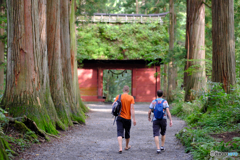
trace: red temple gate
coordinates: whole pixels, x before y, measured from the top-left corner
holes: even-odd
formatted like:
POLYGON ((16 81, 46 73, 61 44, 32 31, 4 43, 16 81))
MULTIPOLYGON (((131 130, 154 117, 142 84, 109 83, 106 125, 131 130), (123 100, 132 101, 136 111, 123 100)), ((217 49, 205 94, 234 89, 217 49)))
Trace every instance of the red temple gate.
POLYGON ((132 71, 132 91, 131 95, 135 98, 135 102, 149 102, 156 98, 156 92, 160 87, 160 61, 157 63, 158 65, 149 68, 146 61, 142 60, 87 60, 83 61, 83 65, 82 69, 78 69, 78 77, 79 87, 81 95, 82 100, 87 102, 92 101, 104 101, 103 96, 103 69, 126 69, 132 71))

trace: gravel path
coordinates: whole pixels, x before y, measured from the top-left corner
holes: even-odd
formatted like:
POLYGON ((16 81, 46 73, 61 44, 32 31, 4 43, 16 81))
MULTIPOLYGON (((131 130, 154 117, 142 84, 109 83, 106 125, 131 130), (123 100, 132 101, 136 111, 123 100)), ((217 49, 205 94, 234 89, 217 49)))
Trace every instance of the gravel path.
MULTIPOLYGON (((28 150, 18 158, 26 159, 47 160, 78 160, 82 159, 87 160, 94 160, 92 159, 100 160, 123 159, 140 160, 144 159, 148 160, 152 159, 185 160, 192 160, 192 155, 184 153, 184 148, 178 140, 176 139, 175 134, 185 126, 185 122, 173 116, 173 127, 167 127, 165 146, 166 151, 156 155, 156 149, 152 132, 152 123, 147 120, 148 104, 135 104, 135 110, 137 125, 131 127, 131 134, 130 145, 133 147, 128 151, 123 150, 123 154, 118 154, 118 144, 117 140, 116 123, 113 127, 113 119, 110 113, 111 111, 111 105, 101 104, 86 104, 92 109, 88 114, 88 118, 85 126, 79 125, 66 132, 63 132, 64 136, 59 140, 55 140, 49 143, 38 145, 28 150)), ((125 138, 122 145, 125 146, 125 138)))

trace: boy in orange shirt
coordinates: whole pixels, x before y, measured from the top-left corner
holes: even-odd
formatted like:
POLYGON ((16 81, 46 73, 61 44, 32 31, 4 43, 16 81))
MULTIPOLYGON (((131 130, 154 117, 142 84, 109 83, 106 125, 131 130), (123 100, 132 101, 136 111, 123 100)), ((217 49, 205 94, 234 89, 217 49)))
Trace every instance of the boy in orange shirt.
MULTIPOLYGON (((117 125, 117 132, 119 147, 119 154, 123 153, 122 152, 122 140, 124 131, 125 129, 125 133, 126 145, 125 150, 129 150, 131 147, 132 146, 128 145, 130 140, 131 119, 132 116, 133 122, 134 127, 136 124, 134 106, 134 98, 130 95, 128 95, 129 91, 129 87, 128 86, 124 86, 123 89, 123 93, 121 96, 121 103, 122 105, 120 115, 118 116, 116 121, 117 125)), ((118 95, 115 100, 116 102, 118 99, 119 95, 118 95)))

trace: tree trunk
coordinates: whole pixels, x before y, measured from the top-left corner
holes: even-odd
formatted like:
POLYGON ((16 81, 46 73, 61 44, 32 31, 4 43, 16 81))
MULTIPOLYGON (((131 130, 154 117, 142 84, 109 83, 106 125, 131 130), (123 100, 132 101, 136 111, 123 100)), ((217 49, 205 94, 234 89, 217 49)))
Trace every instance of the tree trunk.
POLYGON ((205 42, 205 6, 202 2, 202 0, 198 0, 194 1, 188 1, 187 4, 188 15, 187 16, 187 25, 188 23, 187 30, 187 50, 188 48, 187 55, 187 68, 191 67, 192 69, 191 73, 188 73, 187 78, 187 82, 185 88, 185 101, 190 101, 196 98, 197 97, 200 90, 205 90, 206 84, 205 61, 205 48, 204 50, 205 42))
POLYGON ((235 57, 235 49, 234 26, 234 0, 212 0, 212 29, 213 45, 212 68, 212 81, 214 82, 218 82, 223 83, 223 88, 228 94, 231 90, 231 86, 235 85, 236 81, 236 77, 235 64, 236 64, 235 57))
POLYGON ((70 126, 74 124, 72 122, 71 119, 71 111, 69 106, 70 105, 66 103, 66 98, 69 98, 64 95, 63 80, 62 63, 61 52, 60 31, 60 0, 47 0, 47 34, 48 36, 47 41, 48 57, 48 61, 50 84, 50 89, 52 98, 58 115, 60 119, 66 126, 70 126))
MULTIPOLYGON (((4 61, 4 50, 5 46, 3 45, 5 45, 4 40, 0 40, 0 98, 4 91, 4 66, 3 67, 4 61)), ((0 29, 0 36, 3 36, 4 34, 4 22, 0 22, 1 24, 2 29, 1 27, 0 29)), ((0 14, 3 15, 4 15, 5 9, 3 6, 3 4, 0 4, 0 14)))
POLYGON ((140 13, 139 12, 138 3, 139 5, 138 0, 136 0, 136 14, 140 13))
POLYGON ((167 64, 164 64, 164 79, 163 77, 164 81, 164 85, 163 85, 164 87, 163 94, 165 98, 167 95, 167 85, 168 87, 167 83, 168 85, 167 80, 167 64))
POLYGON ((169 39, 169 52, 171 56, 171 62, 169 62, 168 67, 168 86, 167 99, 170 103, 173 99, 173 95, 172 90, 176 89, 177 85, 177 77, 176 68, 174 64, 174 59, 173 57, 174 53, 173 49, 174 49, 174 17, 174 4, 173 0, 170 0, 170 22, 169 39))
POLYGON ((70 38, 71 44, 70 48, 71 56, 71 62, 73 78, 73 86, 74 92, 76 99, 75 98, 76 102, 78 108, 79 106, 82 111, 79 111, 82 113, 83 117, 84 118, 85 118, 83 113, 81 112, 87 112, 88 110, 88 109, 83 103, 81 99, 78 80, 78 75, 77 66, 78 66, 76 57, 77 57, 76 39, 75 15, 75 4, 76 0, 71 0, 71 4, 70 23, 70 38))
POLYGON ((42 71, 41 78, 43 83, 43 87, 42 92, 45 93, 46 101, 45 105, 49 115, 52 121, 55 122, 58 129, 66 130, 66 126, 61 122, 56 112, 56 110, 51 96, 49 80, 48 58, 47 47, 47 18, 46 20, 47 14, 47 0, 39 0, 38 4, 39 12, 39 23, 40 49, 40 55, 42 55, 41 62, 42 66, 42 71))
POLYGON ((44 27, 46 23, 46 12, 43 11, 46 4, 45 0, 32 1, 24 0, 7 0, 8 12, 8 49, 6 90, 3 99, 3 105, 9 109, 9 113, 14 117, 22 116, 25 115, 34 121, 35 121, 39 128, 49 133, 57 134, 55 125, 64 129, 64 126, 58 118, 55 110, 51 103, 51 97, 48 87, 47 89, 48 80, 47 75, 46 42, 46 31, 44 27))
POLYGON ((73 86, 73 66, 71 62, 70 43, 70 31, 69 26, 70 28, 69 17, 70 19, 69 12, 69 1, 65 0, 60 0, 61 4, 60 20, 61 32, 60 36, 61 42, 61 50, 62 64, 63 80, 63 84, 66 101, 69 106, 70 106, 71 112, 71 119, 75 121, 81 122, 85 122, 84 118, 84 114, 78 104, 79 104, 75 96, 73 86))
MULTIPOLYGON (((187 7, 186 11, 187 10, 186 27, 186 37, 185 46, 186 52, 185 61, 186 59, 185 64, 184 71, 185 71, 189 68, 189 64, 191 62, 187 60, 189 60, 189 45, 190 47, 189 42, 189 32, 190 20, 188 20, 188 17, 190 17, 190 7, 188 7, 189 3, 189 0, 187 0, 187 4, 186 9, 187 7)), ((184 72, 184 78, 183 87, 185 88, 187 86, 187 82, 188 74, 187 72, 184 72)))

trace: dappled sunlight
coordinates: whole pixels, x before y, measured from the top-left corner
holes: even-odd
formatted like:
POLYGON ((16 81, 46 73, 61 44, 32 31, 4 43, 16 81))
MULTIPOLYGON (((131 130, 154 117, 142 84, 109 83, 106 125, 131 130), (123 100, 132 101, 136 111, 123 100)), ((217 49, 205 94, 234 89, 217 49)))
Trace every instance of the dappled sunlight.
POLYGON ((111 113, 112 109, 90 109, 91 111, 102 112, 106 112, 111 113))
POLYGON ((80 88, 85 88, 94 87, 97 82, 97 75, 95 70, 91 69, 78 69, 78 80, 80 88))
MULTIPOLYGON (((100 105, 94 104, 96 105, 87 106, 91 108, 90 109, 91 111, 100 112, 105 112, 111 114, 112 109, 111 106, 101 105, 100 105), (105 109, 108 108, 110 109, 105 109)), ((136 110, 136 106, 135 109, 135 114, 138 115, 147 115, 148 113, 148 109, 144 110, 146 111, 140 110, 136 110)))

